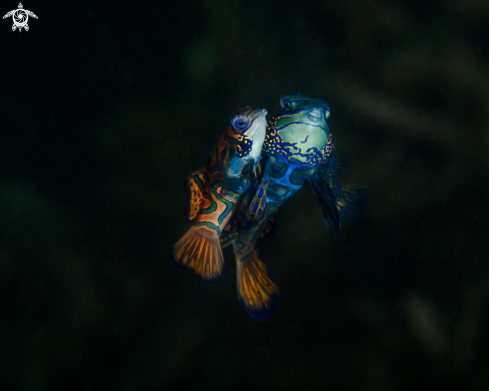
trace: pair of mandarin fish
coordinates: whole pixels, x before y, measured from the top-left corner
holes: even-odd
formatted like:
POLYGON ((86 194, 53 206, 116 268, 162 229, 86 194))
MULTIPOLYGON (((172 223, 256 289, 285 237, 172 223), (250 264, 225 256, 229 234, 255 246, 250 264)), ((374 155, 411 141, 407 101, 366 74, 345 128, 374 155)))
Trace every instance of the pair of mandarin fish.
POLYGON ((258 238, 265 236, 274 229, 274 217, 281 205, 308 181, 314 196, 321 207, 329 233, 343 232, 343 228, 355 219, 358 207, 363 207, 366 199, 366 191, 341 187, 337 181, 345 163, 331 152, 334 147, 328 124, 331 109, 325 101, 301 95, 289 95, 281 98, 281 112, 266 123, 267 110, 243 107, 231 121, 231 125, 221 138, 211 154, 206 167, 190 175, 185 182, 186 202, 186 219, 196 222, 174 247, 174 260, 176 264, 192 271, 206 282, 215 282, 222 277, 224 265, 222 248, 232 244, 237 264, 237 290, 239 302, 253 319, 264 319, 272 313, 281 297, 278 287, 272 280, 264 263, 259 257, 255 247, 258 238))

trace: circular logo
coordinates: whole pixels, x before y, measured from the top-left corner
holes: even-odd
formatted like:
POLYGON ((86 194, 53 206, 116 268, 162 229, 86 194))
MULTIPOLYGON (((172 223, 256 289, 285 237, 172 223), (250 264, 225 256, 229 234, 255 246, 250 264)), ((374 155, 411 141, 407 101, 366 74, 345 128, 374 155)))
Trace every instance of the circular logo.
POLYGON ((23 9, 16 9, 13 15, 13 21, 16 26, 21 28, 25 26, 26 25, 28 20, 28 16, 27 12, 23 9))

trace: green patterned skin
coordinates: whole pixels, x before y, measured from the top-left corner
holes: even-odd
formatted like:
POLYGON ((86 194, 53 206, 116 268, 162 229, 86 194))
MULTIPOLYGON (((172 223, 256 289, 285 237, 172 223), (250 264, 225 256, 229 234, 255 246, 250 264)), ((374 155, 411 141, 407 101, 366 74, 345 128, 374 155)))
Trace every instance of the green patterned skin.
POLYGON ((330 114, 329 104, 321 100, 300 95, 288 95, 281 99, 283 113, 274 117, 269 121, 262 153, 267 156, 284 157, 291 163, 300 165, 304 167, 315 167, 326 162, 333 149, 333 143, 327 120, 330 114))

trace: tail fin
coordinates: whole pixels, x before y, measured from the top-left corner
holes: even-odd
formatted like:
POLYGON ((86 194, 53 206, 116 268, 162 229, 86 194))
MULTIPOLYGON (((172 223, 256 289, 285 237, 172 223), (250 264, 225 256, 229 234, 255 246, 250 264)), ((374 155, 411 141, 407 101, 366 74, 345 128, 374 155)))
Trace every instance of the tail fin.
POLYGON ((222 276, 224 265, 224 260, 218 236, 216 232, 204 226, 193 227, 178 241, 174 247, 174 259, 176 264, 186 269, 194 271, 200 278, 206 282, 212 283, 218 281, 222 276))
POLYGON ((255 248, 245 261, 238 261, 237 274, 237 282, 238 300, 252 318, 260 320, 265 319, 274 312, 277 302, 282 298, 278 287, 270 278, 265 264, 259 258, 255 248))

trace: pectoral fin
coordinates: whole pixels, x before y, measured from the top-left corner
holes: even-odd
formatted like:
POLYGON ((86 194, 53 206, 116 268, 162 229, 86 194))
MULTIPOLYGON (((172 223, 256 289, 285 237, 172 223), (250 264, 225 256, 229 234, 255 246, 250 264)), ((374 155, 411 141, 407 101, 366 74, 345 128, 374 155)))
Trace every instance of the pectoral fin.
POLYGON ((326 178, 321 175, 321 171, 317 171, 312 176, 310 180, 309 180, 313 194, 320 205, 322 209, 326 224, 328 229, 331 233, 337 231, 342 232, 339 212, 337 206, 337 201, 335 195, 326 178))
MULTIPOLYGON (((354 222, 358 213, 358 208, 365 206, 368 194, 367 189, 352 189, 348 187, 340 187, 338 180, 339 176, 345 167, 346 165, 346 161, 338 156, 334 155, 331 155, 326 165, 318 171, 319 175, 327 181, 334 194, 336 200, 336 204, 340 218, 342 228, 346 228, 354 222)), ((329 231, 332 233, 336 231, 336 227, 327 220, 326 221, 329 231)))
POLYGON ((358 213, 358 208, 365 207, 366 202, 368 197, 368 190, 364 189, 354 189, 344 188, 339 191, 335 192, 337 201, 337 205, 340 217, 342 227, 345 228, 352 224, 356 220, 358 213))

